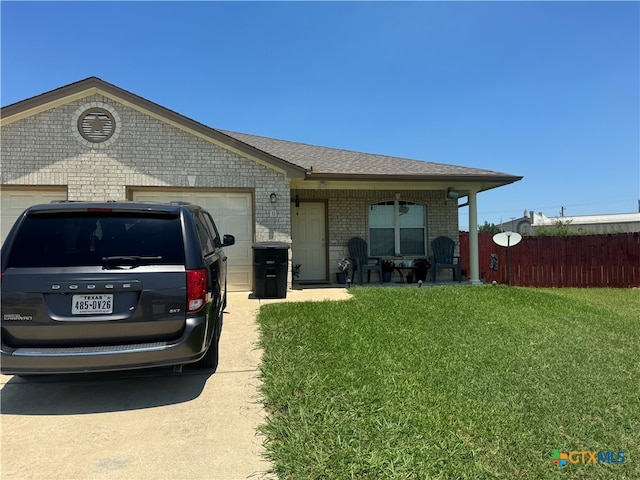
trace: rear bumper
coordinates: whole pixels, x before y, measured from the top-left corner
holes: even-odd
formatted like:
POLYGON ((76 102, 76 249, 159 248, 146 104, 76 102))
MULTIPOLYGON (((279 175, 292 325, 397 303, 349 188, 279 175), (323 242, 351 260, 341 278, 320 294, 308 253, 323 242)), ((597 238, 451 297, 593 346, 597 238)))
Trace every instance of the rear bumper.
MULTIPOLYGON (((2 344, 0 354, 0 373, 7 374, 27 375, 111 371, 137 369, 185 364, 198 361, 207 352, 208 342, 207 316, 188 318, 182 338, 172 342, 159 342, 92 347, 50 348, 22 348, 14 349, 2 344)), ((213 324, 208 328, 214 328, 213 324)))

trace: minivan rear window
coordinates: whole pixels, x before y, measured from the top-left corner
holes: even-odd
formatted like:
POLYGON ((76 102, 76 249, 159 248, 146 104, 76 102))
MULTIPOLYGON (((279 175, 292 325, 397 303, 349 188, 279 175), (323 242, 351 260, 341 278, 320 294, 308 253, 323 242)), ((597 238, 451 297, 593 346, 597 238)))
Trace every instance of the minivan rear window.
POLYGON ((152 264, 184 264, 184 253, 181 224, 179 216, 171 214, 134 214, 130 212, 59 212, 53 213, 30 215, 25 218, 18 231, 7 260, 7 267, 24 268, 89 266, 103 265, 103 258, 126 256, 155 257, 152 264))

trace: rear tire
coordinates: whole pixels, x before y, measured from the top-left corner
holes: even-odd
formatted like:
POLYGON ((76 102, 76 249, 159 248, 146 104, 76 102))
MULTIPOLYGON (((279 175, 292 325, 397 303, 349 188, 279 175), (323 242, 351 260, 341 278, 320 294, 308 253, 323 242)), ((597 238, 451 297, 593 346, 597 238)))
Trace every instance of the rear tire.
POLYGON ((196 368, 209 369, 213 370, 214 373, 217 369, 219 358, 219 345, 223 316, 223 312, 221 311, 217 320, 211 343, 204 356, 194 365, 196 368))

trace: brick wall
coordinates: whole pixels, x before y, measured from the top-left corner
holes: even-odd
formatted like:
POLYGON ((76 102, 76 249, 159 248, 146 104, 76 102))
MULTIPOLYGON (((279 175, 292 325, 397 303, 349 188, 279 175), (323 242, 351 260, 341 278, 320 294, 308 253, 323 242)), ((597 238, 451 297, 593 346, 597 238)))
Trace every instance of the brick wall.
POLYGON ((125 200, 127 187, 153 186, 189 188, 189 176, 195 176, 195 186, 216 189, 251 189, 255 191, 256 240, 291 241, 289 201, 280 201, 272 205, 268 197, 273 191, 282 199, 288 199, 289 189, 285 176, 265 166, 236 154, 190 133, 100 95, 93 95, 2 126, 2 160, 1 183, 15 185, 67 185, 69 200, 125 200), (88 106, 98 106, 112 111, 117 123, 115 136, 103 144, 92 144, 78 135, 77 118, 88 106), (271 210, 276 210, 276 216, 271 216, 271 210))
POLYGON ((358 236, 368 241, 368 209, 372 203, 395 200, 396 194, 400 194, 400 200, 409 201, 425 205, 427 220, 427 245, 436 237, 443 235, 458 240, 458 211, 457 202, 445 199, 445 191, 381 190, 300 190, 292 190, 292 201, 298 194, 300 201, 324 200, 327 202, 328 218, 328 230, 327 234, 329 275, 331 281, 335 281, 335 273, 337 269, 337 262, 344 257, 348 257, 347 243, 350 238, 358 236))

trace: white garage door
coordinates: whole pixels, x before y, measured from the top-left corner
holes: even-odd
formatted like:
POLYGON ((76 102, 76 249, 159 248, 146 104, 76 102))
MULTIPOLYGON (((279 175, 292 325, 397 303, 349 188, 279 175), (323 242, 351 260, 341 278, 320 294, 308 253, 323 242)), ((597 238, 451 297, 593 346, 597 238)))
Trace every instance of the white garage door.
POLYGON ((133 201, 159 202, 184 201, 200 205, 210 212, 221 235, 230 234, 235 236, 236 242, 234 246, 226 248, 225 252, 228 257, 228 287, 230 291, 250 291, 252 283, 252 256, 253 220, 252 197, 251 193, 240 192, 236 193, 205 191, 153 190, 133 191, 133 201))
POLYGON ((8 234, 10 229, 17 218, 27 207, 38 204, 45 203, 49 203, 53 200, 63 200, 67 199, 67 192, 66 187, 56 187, 45 189, 40 188, 36 189, 32 189, 25 187, 13 187, 3 186, 0 193, 0 232, 1 242, 3 242, 8 234))

